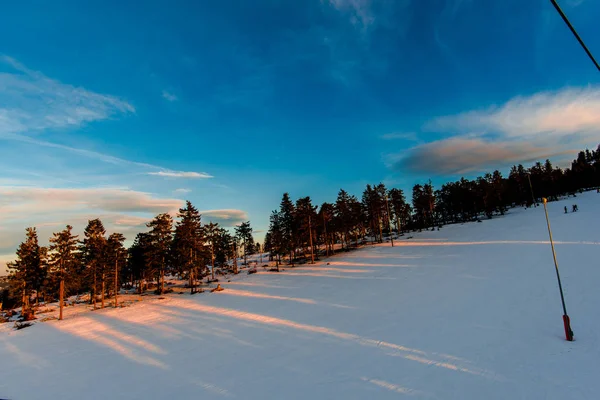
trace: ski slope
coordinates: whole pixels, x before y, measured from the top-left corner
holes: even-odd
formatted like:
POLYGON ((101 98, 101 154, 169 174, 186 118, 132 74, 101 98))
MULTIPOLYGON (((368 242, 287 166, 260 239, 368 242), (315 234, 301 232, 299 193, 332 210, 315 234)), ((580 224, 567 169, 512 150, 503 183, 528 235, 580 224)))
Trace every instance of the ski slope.
POLYGON ((124 308, 74 314, 62 322, 50 321, 14 332, 7 323, 0 325, 0 398, 22 399, 191 398, 214 399, 561 399, 600 399, 600 319, 598 315, 600 272, 598 257, 600 253, 600 194, 590 192, 549 206, 566 303, 576 341, 564 341, 561 306, 543 208, 511 210, 506 216, 475 223, 442 227, 441 231, 417 233, 396 243, 370 247, 333 257, 315 265, 287 268, 282 273, 239 274, 219 293, 169 295, 164 299, 149 300, 124 308), (564 215, 562 208, 577 202, 580 211, 564 215))

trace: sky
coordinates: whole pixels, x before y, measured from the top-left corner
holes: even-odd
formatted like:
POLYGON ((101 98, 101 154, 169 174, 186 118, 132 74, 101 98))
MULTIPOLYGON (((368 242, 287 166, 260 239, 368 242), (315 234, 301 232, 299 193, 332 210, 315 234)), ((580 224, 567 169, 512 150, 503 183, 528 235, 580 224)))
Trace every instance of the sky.
MULTIPOLYGON (((23 238, 27 226, 37 226, 41 242, 70 223, 80 234, 90 218, 101 217, 108 232, 123 232, 130 242, 156 213, 175 212, 187 198, 202 212, 202 219, 230 227, 249 219, 259 241, 267 230, 270 211, 277 208, 284 191, 294 198, 310 195, 316 204, 334 200, 340 187, 359 196, 367 183, 380 183, 410 191, 414 184, 431 178, 436 185, 448 180, 548 158, 563 165, 585 147, 595 148, 600 141, 600 76, 548 0, 477 1, 473 0, 224 0, 218 1, 148 0, 143 2, 58 0, 1 3, 0 16, 0 271, 23 238)), ((594 54, 600 57, 599 2, 588 0, 558 1, 594 54)))

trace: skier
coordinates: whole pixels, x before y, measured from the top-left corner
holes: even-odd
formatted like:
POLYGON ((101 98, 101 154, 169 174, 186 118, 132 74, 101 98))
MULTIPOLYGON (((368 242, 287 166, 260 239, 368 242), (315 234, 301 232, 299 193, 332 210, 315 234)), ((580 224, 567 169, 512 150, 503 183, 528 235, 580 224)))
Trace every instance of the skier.
POLYGON ((573 204, 572 207, 572 212, 574 212, 578 211, 578 206, 575 204, 573 204))
POLYGON ((567 214, 568 212, 567 206, 564 206, 564 213, 567 214))

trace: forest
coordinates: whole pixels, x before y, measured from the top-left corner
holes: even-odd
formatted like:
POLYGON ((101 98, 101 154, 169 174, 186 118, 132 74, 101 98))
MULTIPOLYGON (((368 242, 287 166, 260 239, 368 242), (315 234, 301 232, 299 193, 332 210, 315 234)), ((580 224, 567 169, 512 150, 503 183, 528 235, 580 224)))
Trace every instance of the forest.
POLYGON ((130 248, 124 248, 125 237, 119 233, 107 233, 100 219, 90 219, 81 238, 73 234, 73 227, 68 225, 49 239, 49 246, 41 246, 35 227, 26 228, 26 238, 17 249, 15 261, 8 264, 9 275, 4 284, 7 288, 2 291, 3 308, 23 306, 23 316, 33 317, 37 303, 62 301, 67 296, 89 292, 93 307, 105 307, 106 299, 113 298, 118 305, 117 296, 121 289, 135 289, 139 294, 153 288, 157 294, 166 294, 165 275, 177 276, 188 281, 187 287, 194 293, 200 279, 215 280, 215 270, 238 274, 237 258, 241 255, 246 266, 248 255, 267 251, 270 260, 275 262, 275 271, 284 262, 290 265, 313 262, 321 257, 358 247, 367 243, 381 243, 411 231, 439 229, 448 224, 470 222, 505 214, 510 208, 535 206, 544 197, 550 201, 600 187, 600 144, 597 149, 581 151, 568 169, 555 168, 549 160, 535 163, 529 169, 520 164, 512 167, 506 178, 497 170, 471 180, 463 178, 454 182, 447 182, 437 189, 429 182, 415 185, 409 195, 397 188, 388 189, 383 183, 367 185, 360 198, 341 189, 334 201, 315 206, 309 196, 292 201, 288 193, 284 193, 278 210, 272 211, 263 246, 254 242, 253 231, 248 220, 235 228, 233 233, 217 224, 203 224, 198 210, 188 200, 174 218, 165 212, 147 223, 147 232, 138 233, 130 248))

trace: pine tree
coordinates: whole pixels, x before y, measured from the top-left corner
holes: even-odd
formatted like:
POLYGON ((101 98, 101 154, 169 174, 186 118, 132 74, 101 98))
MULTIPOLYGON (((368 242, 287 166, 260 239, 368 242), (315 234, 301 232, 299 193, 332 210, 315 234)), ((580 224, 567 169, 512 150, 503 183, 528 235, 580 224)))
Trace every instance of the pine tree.
POLYGON ((362 201, 372 236, 378 237, 379 242, 383 242, 382 222, 387 214, 386 202, 385 201, 387 195, 387 191, 384 184, 380 182, 380 184, 371 188, 371 185, 367 185, 362 197, 362 201))
POLYGON ((402 189, 392 188, 389 192, 390 199, 391 213, 393 214, 395 223, 396 225, 397 233, 400 234, 404 228, 405 224, 403 217, 403 211, 406 205, 406 201, 402 189))
POLYGON ((314 264, 313 228, 313 223, 316 218, 316 208, 318 207, 312 205, 312 202, 309 196, 297 200, 295 213, 298 229, 298 238, 300 246, 306 250, 310 246, 311 258, 311 263, 314 264))
POLYGON ((112 287, 114 288, 115 302, 115 307, 118 307, 118 296, 121 285, 120 284, 120 274, 119 272, 125 264, 127 260, 127 251, 123 245, 125 238, 121 233, 113 233, 108 237, 106 251, 107 265, 114 267, 111 275, 112 283, 112 287))
MULTIPOLYGON (((389 222, 391 219, 388 209, 388 193, 387 189, 383 183, 379 183, 374 189, 376 194, 376 203, 377 207, 378 221, 380 237, 380 241, 383 242, 383 235, 382 231, 385 226, 385 230, 389 230, 389 222)), ((391 234, 391 232, 388 233, 391 234)))
POLYGON ((233 257, 233 239, 230 233, 224 228, 218 228, 216 237, 215 246, 215 261, 218 265, 222 266, 226 265, 229 259, 233 257))
POLYGON ((245 221, 235 228, 237 238, 243 243, 244 251, 243 255, 244 257, 244 264, 247 265, 247 256, 253 252, 252 249, 254 245, 254 242, 252 234, 252 229, 250 225, 250 221, 245 221))
POLYGON ((143 294, 146 280, 150 273, 149 266, 149 261, 151 249, 151 239, 149 233, 138 233, 132 245, 128 250, 128 254, 127 269, 130 275, 133 287, 134 282, 138 281, 138 290, 139 294, 143 294))
POLYGON ((280 213, 277 211, 272 211, 270 218, 270 224, 269 229, 265 238, 265 247, 270 253, 271 257, 275 257, 276 266, 279 272, 280 256, 286 252, 284 244, 284 236, 283 227, 281 222, 280 213))
POLYGON ((97 282, 99 277, 101 284, 101 305, 104 309, 104 300, 106 273, 106 240, 105 236, 106 232, 104 227, 100 219, 89 220, 84 232, 85 237, 81 246, 81 251, 84 263, 87 267, 87 274, 92 287, 92 300, 95 310, 97 299, 97 282))
POLYGON ((78 259, 77 254, 78 235, 72 235, 72 226, 67 225, 65 230, 58 233, 54 233, 52 238, 50 238, 50 258, 49 263, 52 268, 51 272, 59 283, 59 304, 60 308, 59 315, 59 320, 63 320, 63 313, 65 290, 68 290, 69 281, 69 277, 73 275, 72 272, 77 270, 78 259))
POLYGON ((150 247, 147 256, 147 261, 157 280, 158 287, 157 294, 164 294, 164 276, 168 266, 172 237, 172 229, 173 221, 171 216, 167 212, 159 215, 146 225, 152 230, 148 233, 149 237, 150 247))
POLYGON ((351 197, 345 190, 341 189, 338 193, 337 199, 335 205, 335 216, 336 224, 342 236, 342 245, 345 241, 345 247, 347 251, 349 248, 349 241, 348 237, 352 226, 352 211, 350 205, 351 201, 351 197))
POLYGON ((45 249, 39 246, 36 228, 26 228, 26 240, 20 244, 17 250, 17 260, 7 264, 10 272, 9 281, 10 285, 14 292, 19 293, 21 298, 22 312, 22 316, 33 316, 34 311, 30 304, 31 295, 35 293, 38 299, 44 281, 46 277, 47 271, 45 264, 45 249))
POLYGON ((185 208, 179 209, 178 219, 180 218, 176 225, 172 245, 172 256, 174 262, 181 272, 187 273, 189 279, 189 283, 191 294, 195 292, 195 274, 197 269, 198 261, 204 259, 204 231, 201 222, 201 215, 191 202, 187 200, 185 208))
POLYGON ((334 230, 332 225, 335 213, 335 209, 333 204, 329 203, 322 203, 319 213, 319 219, 322 220, 322 225, 323 229, 322 233, 326 256, 329 256, 329 251, 333 252, 332 242, 331 238, 334 230))
POLYGON ((280 227, 282 235, 282 246, 281 250, 290 255, 290 263, 293 267, 294 256, 296 248, 296 229, 295 208, 290 198, 288 193, 284 193, 280 206, 279 219, 280 227))
POLYGON ((211 279, 214 280, 215 276, 214 274, 216 257, 222 233, 218 224, 210 222, 209 224, 204 226, 205 238, 208 243, 210 250, 211 258, 211 279))

